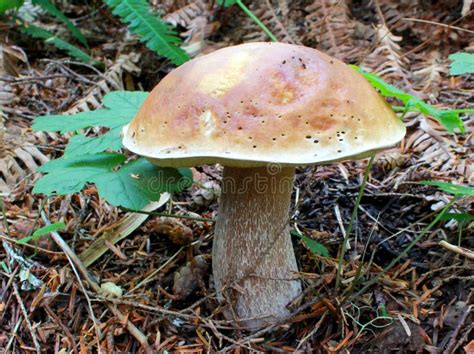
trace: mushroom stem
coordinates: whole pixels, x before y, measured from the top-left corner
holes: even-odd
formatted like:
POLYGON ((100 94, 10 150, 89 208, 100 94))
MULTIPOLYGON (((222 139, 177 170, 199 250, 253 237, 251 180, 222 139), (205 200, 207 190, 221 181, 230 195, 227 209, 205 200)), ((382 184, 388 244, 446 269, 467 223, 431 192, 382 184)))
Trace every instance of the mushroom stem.
POLYGON ((288 317, 290 313, 286 306, 301 292, 301 283, 295 279, 295 274, 298 270, 289 232, 289 207, 294 176, 294 168, 283 168, 273 165, 267 167, 245 168, 225 167, 213 248, 213 272, 215 285, 221 301, 229 301, 232 308, 225 313, 227 318, 237 320, 241 325, 254 330, 280 321, 288 317))

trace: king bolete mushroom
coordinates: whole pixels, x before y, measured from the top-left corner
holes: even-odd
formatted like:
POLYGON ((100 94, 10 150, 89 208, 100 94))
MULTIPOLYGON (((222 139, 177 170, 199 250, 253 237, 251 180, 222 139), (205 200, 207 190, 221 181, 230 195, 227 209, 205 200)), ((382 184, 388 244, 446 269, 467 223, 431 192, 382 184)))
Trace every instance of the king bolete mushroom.
POLYGON ((221 301, 228 301, 232 308, 225 312, 227 317, 236 319, 243 326, 254 329, 270 323, 275 323, 289 316, 287 305, 301 293, 301 285, 295 274, 298 270, 288 228, 289 209, 295 166, 325 164, 342 160, 363 158, 398 143, 405 134, 405 127, 386 102, 361 75, 340 61, 311 48, 279 43, 249 43, 222 49, 189 61, 171 72, 155 87, 133 120, 124 130, 123 144, 130 150, 161 166, 179 167, 218 163, 224 166, 224 175, 216 224, 212 258, 214 283, 221 301))

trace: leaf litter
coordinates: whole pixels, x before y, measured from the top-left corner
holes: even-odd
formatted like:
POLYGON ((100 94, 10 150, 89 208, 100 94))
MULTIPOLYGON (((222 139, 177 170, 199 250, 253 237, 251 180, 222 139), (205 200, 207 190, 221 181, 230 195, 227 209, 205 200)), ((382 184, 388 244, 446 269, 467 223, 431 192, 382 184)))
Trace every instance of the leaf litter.
MULTIPOLYGON (((293 238, 305 289, 302 299, 290 305, 293 316, 285 323, 250 335, 235 328, 235 324, 225 320, 213 289, 209 267, 220 172, 211 166, 193 169, 195 185, 173 196, 158 208, 145 209, 146 214, 129 214, 99 198, 92 180, 82 180, 83 193, 45 199, 32 193, 36 167, 62 155, 69 135, 29 131, 32 117, 78 110, 91 117, 111 87, 133 91, 152 88, 172 66, 151 56, 147 50, 120 32, 124 28, 117 19, 101 11, 92 19, 84 18, 80 29, 89 27, 103 43, 97 49, 109 68, 103 75, 86 64, 76 64, 53 53, 29 51, 31 43, 24 45, 30 66, 17 62, 19 75, 2 73, 0 84, 17 98, 4 104, 3 115, 8 139, 29 155, 16 153, 9 142, 3 146, 9 156, 8 169, 2 169, 4 208, 1 230, 0 346, 15 351, 34 351, 36 341, 46 352, 59 348, 71 351, 126 351, 231 352, 248 351, 355 352, 468 352, 472 346, 473 260, 438 246, 443 240, 456 247, 474 250, 472 219, 457 217, 436 224, 396 265, 381 275, 377 282, 356 297, 352 296, 386 267, 437 216, 437 210, 448 204, 454 187, 441 184, 448 181, 466 186, 473 183, 472 116, 458 111, 467 133, 448 136, 436 121, 411 111, 405 117, 409 132, 402 148, 377 156, 362 199, 342 271, 340 289, 335 289, 338 250, 343 238, 343 227, 349 220, 365 166, 364 161, 298 170, 291 222, 300 234, 293 238), (45 227, 48 223, 63 222, 66 227, 55 232, 52 243, 30 241, 21 247, 15 242, 45 227), (139 71, 134 66, 136 61, 118 64, 122 54, 141 58, 139 71), (84 256, 101 241, 100 251, 91 262, 84 256), (120 226, 129 215, 141 216, 140 221, 128 220, 125 229, 120 226), (413 183, 433 179, 437 188, 413 183), (162 219, 169 214, 182 215, 184 219, 162 219), (31 155, 36 166, 27 164, 31 155), (105 31, 100 22, 109 24, 105 31)), ((282 41, 296 41, 328 51, 347 61, 371 70, 396 86, 399 82, 435 107, 433 118, 450 120, 452 129, 461 127, 455 117, 439 116, 440 108, 472 108, 472 75, 432 75, 434 62, 426 60, 426 52, 437 50, 444 59, 451 53, 473 51, 466 33, 435 24, 452 24, 472 31, 472 12, 461 18, 460 9, 440 3, 426 9, 420 1, 396 3, 389 0, 375 2, 303 1, 258 1, 250 7, 282 41), (384 42, 372 29, 388 24, 384 42), (435 22, 431 24, 403 20, 415 17, 435 22), (397 46, 386 40, 395 38, 397 46), (387 65, 387 53, 393 56, 387 65)), ((182 32, 194 54, 241 42, 241 38, 261 38, 261 31, 235 8, 221 8, 201 1, 190 11, 178 11, 193 4, 190 0, 160 4, 167 15, 186 16, 183 27, 199 24, 200 36, 182 32)), ((86 125, 74 126, 61 115, 62 131, 82 130, 71 139, 87 139, 91 151, 100 152, 99 131, 86 125)), ((450 214, 472 215, 472 196, 467 195, 450 208, 450 214)), ((85 5, 74 5, 69 11, 83 13, 85 5)), ((113 132, 106 139, 117 139, 112 125, 103 126, 113 132)), ((456 69, 461 71, 470 62, 463 60, 456 69)), ((133 201, 135 208, 145 207, 143 201, 133 201)), ((71 151, 66 151, 70 158, 80 158, 71 151)), ((81 188, 70 185, 70 192, 81 188)))

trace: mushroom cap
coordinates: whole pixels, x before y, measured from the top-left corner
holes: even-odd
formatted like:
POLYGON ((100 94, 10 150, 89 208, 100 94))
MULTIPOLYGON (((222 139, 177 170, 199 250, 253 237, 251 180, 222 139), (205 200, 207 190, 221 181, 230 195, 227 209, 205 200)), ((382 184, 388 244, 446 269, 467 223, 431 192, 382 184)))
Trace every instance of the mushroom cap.
POLYGON ((159 165, 177 167, 219 163, 226 166, 254 167, 274 163, 284 166, 317 164, 362 157, 397 144, 405 136, 405 127, 387 103, 360 74, 342 62, 311 48, 280 43, 248 43, 222 49, 194 59, 173 70, 154 88, 131 123, 124 128, 123 145, 133 152, 146 157, 159 165))

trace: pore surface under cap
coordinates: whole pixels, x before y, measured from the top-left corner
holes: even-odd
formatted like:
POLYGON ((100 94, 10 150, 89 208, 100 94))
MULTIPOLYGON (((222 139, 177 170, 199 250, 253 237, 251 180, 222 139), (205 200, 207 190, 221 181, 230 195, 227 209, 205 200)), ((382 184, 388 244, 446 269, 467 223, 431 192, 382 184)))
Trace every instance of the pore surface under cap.
POLYGON ((124 145, 133 152, 147 157, 163 166, 190 166, 215 163, 231 166, 260 166, 269 163, 279 163, 283 165, 296 165, 315 164, 365 156, 369 153, 389 147, 399 142, 405 134, 405 127, 386 102, 361 75, 340 61, 311 48, 279 43, 250 43, 221 49, 189 61, 171 72, 154 88, 134 119, 124 130, 124 145))

